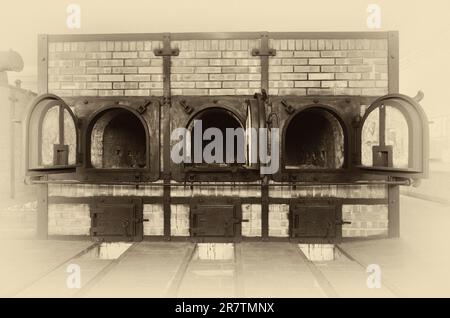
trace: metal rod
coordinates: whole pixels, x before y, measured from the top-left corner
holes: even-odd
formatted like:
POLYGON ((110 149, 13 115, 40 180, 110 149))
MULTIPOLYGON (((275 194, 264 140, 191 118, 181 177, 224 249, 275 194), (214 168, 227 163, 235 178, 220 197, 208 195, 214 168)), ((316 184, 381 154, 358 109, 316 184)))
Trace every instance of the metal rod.
MULTIPOLYGON (((389 181, 381 180, 379 181, 368 181, 346 182, 296 182, 268 183, 267 186, 272 187, 284 187, 297 186, 302 187, 336 185, 351 185, 396 185, 411 186, 411 180, 407 180, 389 181)), ((36 184, 87 184, 110 185, 114 185, 155 186, 164 187, 164 183, 126 182, 82 182, 70 180, 33 180, 29 183, 36 184)), ((214 187, 240 186, 253 187, 260 187, 261 183, 230 182, 226 183, 212 183, 192 182, 190 183, 171 183, 170 186, 179 187, 209 186, 214 187)))

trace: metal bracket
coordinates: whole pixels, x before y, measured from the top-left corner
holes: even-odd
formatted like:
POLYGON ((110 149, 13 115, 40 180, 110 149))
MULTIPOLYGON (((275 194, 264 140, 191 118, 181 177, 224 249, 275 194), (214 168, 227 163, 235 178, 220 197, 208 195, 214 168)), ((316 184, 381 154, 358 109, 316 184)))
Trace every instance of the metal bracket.
POLYGON ((193 108, 189 105, 187 104, 185 100, 180 100, 179 103, 183 108, 186 114, 190 115, 193 111, 193 108))
POLYGON ((162 175, 163 180, 169 181, 170 183, 171 177, 171 172, 163 172, 162 175))
POLYGON ((295 110, 291 105, 286 102, 286 100, 281 100, 281 104, 282 104, 286 112, 290 115, 294 113, 295 111, 295 110))
MULTIPOLYGON (((258 99, 260 99, 265 103, 268 99, 268 95, 266 90, 265 89, 261 89, 261 93, 255 93, 254 95, 254 99, 260 100, 258 99)), ((249 101, 248 102, 249 104, 249 101)))
POLYGON ((255 48, 254 50, 253 48, 251 52, 252 56, 276 56, 276 50, 274 49, 262 49, 264 48, 259 49, 255 48))
POLYGON ((169 97, 162 97, 160 101, 160 106, 163 107, 161 106, 166 106, 170 107, 171 105, 171 98, 169 97))
POLYGON ((154 49, 153 53, 154 51, 155 56, 178 56, 180 51, 178 48, 160 48, 158 49, 154 49))
POLYGON ((146 101, 144 104, 140 105, 137 109, 138 113, 141 114, 145 113, 148 107, 149 106, 150 106, 152 102, 150 101, 146 101))

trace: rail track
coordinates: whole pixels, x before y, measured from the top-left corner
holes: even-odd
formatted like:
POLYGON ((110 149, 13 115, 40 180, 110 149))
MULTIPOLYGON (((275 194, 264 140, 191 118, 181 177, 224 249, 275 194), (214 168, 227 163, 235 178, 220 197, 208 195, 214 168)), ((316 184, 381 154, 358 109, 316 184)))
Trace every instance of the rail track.
MULTIPOLYGON (((234 249, 233 258, 225 261, 203 261, 196 259, 198 245, 194 243, 188 247, 180 258, 179 264, 172 276, 167 282, 165 290, 161 290, 161 297, 173 298, 182 297, 215 297, 215 294, 196 294, 192 295, 187 292, 187 287, 196 288, 194 281, 197 277, 206 281, 213 276, 211 288, 215 289, 222 288, 220 284, 225 285, 223 297, 236 298, 253 297, 252 293, 247 292, 247 282, 246 278, 251 270, 247 268, 243 260, 245 252, 242 243, 233 244, 234 249), (224 277, 215 278, 215 267, 219 273, 226 273, 224 277), (194 276, 202 271, 206 272, 206 276, 194 276)), ((339 298, 348 296, 343 290, 342 282, 333 279, 333 275, 329 275, 329 269, 321 262, 310 261, 297 245, 290 243, 283 243, 283 247, 290 260, 298 260, 298 265, 308 269, 302 274, 313 278, 314 284, 310 287, 319 288, 323 297, 339 298)), ((103 279, 109 275, 114 275, 111 271, 121 264, 141 244, 146 244, 146 242, 138 242, 133 244, 117 258, 108 260, 102 260, 102 264, 84 281, 80 289, 68 290, 56 297, 90 297, 90 292, 102 283, 103 279)), ((68 264, 78 262, 86 254, 98 247, 99 243, 94 243, 87 248, 59 264, 44 274, 25 285, 18 288, 10 297, 42 297, 41 293, 34 296, 33 291, 52 283, 52 277, 60 277, 64 280, 66 276, 57 273, 64 273, 68 264)), ((356 259, 341 246, 335 245, 336 249, 352 269, 360 275, 366 272, 367 265, 356 259)), ((382 286, 392 298, 401 296, 400 292, 387 281, 383 279, 382 286)), ((353 275, 349 275, 347 284, 356 284, 361 282, 353 275)), ((290 297, 299 297, 293 293, 290 297)), ((268 296, 271 290, 267 290, 268 296)), ((144 293, 141 297, 147 297, 144 293)))

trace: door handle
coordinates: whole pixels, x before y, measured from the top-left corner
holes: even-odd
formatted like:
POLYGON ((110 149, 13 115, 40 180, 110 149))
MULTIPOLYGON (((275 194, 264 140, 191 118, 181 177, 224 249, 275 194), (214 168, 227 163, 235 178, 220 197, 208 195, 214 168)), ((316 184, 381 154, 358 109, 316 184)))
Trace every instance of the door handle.
POLYGON ((237 218, 233 218, 229 221, 231 222, 225 222, 228 223, 236 224, 241 223, 248 223, 249 221, 249 219, 241 219, 237 218))
POLYGON ((145 222, 149 222, 149 219, 137 218, 133 220, 135 221, 135 223, 145 222))
POLYGON ((351 221, 347 221, 341 220, 340 221, 336 221, 335 225, 336 224, 337 225, 349 225, 353 223, 351 221))

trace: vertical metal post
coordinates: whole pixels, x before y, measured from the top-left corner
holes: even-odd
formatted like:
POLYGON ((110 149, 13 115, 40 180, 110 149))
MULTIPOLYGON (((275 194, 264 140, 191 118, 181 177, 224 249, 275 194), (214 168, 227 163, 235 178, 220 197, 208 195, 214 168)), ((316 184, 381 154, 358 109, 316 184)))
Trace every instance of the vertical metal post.
MULTIPOLYGON (((261 62, 261 89, 266 91, 267 92, 268 92, 269 86, 269 57, 267 54, 263 54, 260 56, 261 62)), ((268 32, 265 32, 261 34, 261 51, 264 52, 268 52, 269 48, 269 36, 268 32)))
POLYGON ((399 202, 400 196, 399 185, 388 185, 388 236, 391 238, 400 238, 400 207, 399 202))
MULTIPOLYGON (((269 57, 275 55, 275 50, 269 49, 269 33, 264 31, 261 35, 261 45, 260 49, 255 49, 251 52, 253 56, 260 56, 261 66, 261 89, 264 96, 257 96, 258 104, 258 109, 262 111, 259 115, 259 128, 265 127, 266 118, 265 117, 265 109, 266 105, 264 92, 268 93, 269 87, 269 57)), ((263 241, 267 241, 269 237, 269 226, 268 222, 269 218, 269 195, 268 178, 262 175, 261 192, 261 235, 263 241)))
POLYGON ((36 184, 37 190, 37 238, 44 240, 48 238, 48 184, 36 184))
POLYGON ((269 237, 269 192, 268 181, 266 177, 264 177, 262 181, 261 190, 261 223, 262 231, 261 235, 263 241, 267 241, 269 237))
MULTIPOLYGON (((388 89, 390 94, 399 93, 399 35, 397 31, 388 32, 388 89)), ((398 185, 388 185, 388 198, 389 202, 388 207, 388 236, 391 238, 396 238, 400 237, 400 204, 399 206, 400 193, 398 185)), ((380 118, 382 113, 383 117, 380 123, 380 130, 383 124, 383 135, 379 136, 385 143, 385 110, 383 106, 383 110, 380 109, 380 118)))
MULTIPOLYGON (((162 113, 163 139, 163 183, 164 181, 163 193, 164 229, 164 240, 170 240, 171 234, 171 207, 170 202, 171 190, 170 183, 171 179, 170 168, 170 118, 171 96, 171 83, 170 79, 171 67, 171 56, 166 53, 163 57, 163 105, 161 113, 162 113)), ((170 34, 165 34, 163 38, 163 51, 168 52, 171 48, 170 34)))
POLYGON ((61 106, 59 106, 59 141, 59 145, 64 145, 65 142, 64 137, 64 108, 61 104, 61 106))
POLYGON ((37 63, 38 69, 38 94, 44 94, 48 93, 48 36, 44 34, 40 34, 42 35, 38 35, 38 65, 37 63))
POLYGON ((386 144, 386 109, 385 105, 381 105, 378 109, 379 109, 379 145, 381 146, 385 146, 386 144))
POLYGON ((392 31, 388 33, 388 89, 390 94, 399 93, 399 36, 398 31, 392 31))

